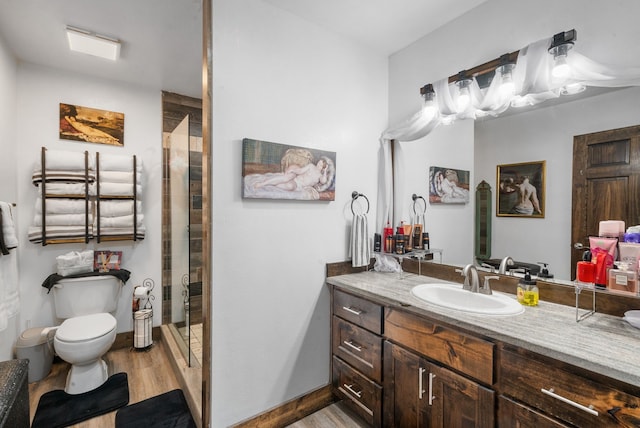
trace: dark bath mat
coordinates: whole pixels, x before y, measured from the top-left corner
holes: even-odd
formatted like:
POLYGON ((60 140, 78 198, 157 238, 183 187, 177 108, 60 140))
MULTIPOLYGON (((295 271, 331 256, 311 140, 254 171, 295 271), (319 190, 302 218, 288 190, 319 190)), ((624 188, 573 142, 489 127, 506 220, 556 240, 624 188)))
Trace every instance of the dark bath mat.
POLYGON ((62 390, 56 390, 43 394, 40 399, 38 405, 31 428, 50 428, 65 427, 115 410, 128 404, 129 400, 127 373, 118 373, 109 377, 105 383, 94 390, 79 394, 68 394, 62 390))
POLYGON ((116 418, 115 422, 116 428, 136 428, 144 426, 158 428, 196 428, 196 425, 192 417, 182 390, 176 389, 125 407, 119 410, 116 414, 116 418))

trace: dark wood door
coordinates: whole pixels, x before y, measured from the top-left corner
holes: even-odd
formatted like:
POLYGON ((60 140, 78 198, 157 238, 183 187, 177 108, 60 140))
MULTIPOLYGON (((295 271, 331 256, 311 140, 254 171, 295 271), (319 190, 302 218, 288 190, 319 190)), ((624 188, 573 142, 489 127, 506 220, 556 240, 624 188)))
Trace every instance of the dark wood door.
POLYGON ((481 428, 494 426, 494 392, 445 368, 432 365, 428 376, 432 377, 431 417, 430 424, 424 425, 436 428, 481 428))
POLYGON ((495 407, 494 392, 466 378, 387 341, 384 345, 384 393, 383 426, 398 428, 428 428, 474 428, 493 427, 495 407))
POLYGON ((572 257, 571 276, 575 278, 576 263, 581 259, 583 251, 575 249, 575 245, 579 243, 588 248, 588 236, 598 236, 599 222, 603 220, 623 220, 627 226, 640 224, 640 162, 640 125, 576 136, 574 137, 573 156, 572 229, 572 257))
POLYGON ((391 428, 415 428, 423 426, 429 426, 428 423, 422 426, 421 421, 425 416, 421 412, 430 410, 423 407, 422 402, 426 397, 424 380, 428 372, 428 367, 424 366, 423 359, 413 353, 386 341, 384 347, 383 426, 391 428))

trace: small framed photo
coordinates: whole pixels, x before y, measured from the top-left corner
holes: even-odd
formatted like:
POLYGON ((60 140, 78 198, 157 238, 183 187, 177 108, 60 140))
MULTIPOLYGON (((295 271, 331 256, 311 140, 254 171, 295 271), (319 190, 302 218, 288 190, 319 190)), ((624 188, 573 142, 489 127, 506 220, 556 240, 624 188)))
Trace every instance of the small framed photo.
POLYGON ((122 257, 122 251, 114 251, 104 250, 102 251, 94 251, 94 271, 103 272, 107 272, 111 270, 120 270, 120 268, 122 257))
POLYGON ((545 202, 545 171, 546 161, 535 161, 522 163, 498 165, 496 176, 497 199, 496 208, 496 215, 507 217, 521 217, 544 218, 545 202))

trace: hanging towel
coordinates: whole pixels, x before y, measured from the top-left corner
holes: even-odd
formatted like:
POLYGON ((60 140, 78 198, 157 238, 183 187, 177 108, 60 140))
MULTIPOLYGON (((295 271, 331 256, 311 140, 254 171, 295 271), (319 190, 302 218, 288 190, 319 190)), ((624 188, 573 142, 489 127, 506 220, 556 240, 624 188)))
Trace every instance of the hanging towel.
POLYGON ((17 265, 17 255, 14 250, 7 255, 0 256, 0 332, 8 327, 8 320, 17 314, 19 310, 18 274, 17 265))
POLYGON ((1 226, 0 233, 2 233, 2 241, 6 249, 12 249, 17 247, 18 243, 13 220, 11 209, 11 205, 6 202, 0 202, 1 220, 1 226))
POLYGON ((371 256, 371 251, 369 243, 368 224, 367 216, 364 214, 354 214, 353 219, 351 238, 351 243, 352 265, 354 267, 368 266, 371 256))

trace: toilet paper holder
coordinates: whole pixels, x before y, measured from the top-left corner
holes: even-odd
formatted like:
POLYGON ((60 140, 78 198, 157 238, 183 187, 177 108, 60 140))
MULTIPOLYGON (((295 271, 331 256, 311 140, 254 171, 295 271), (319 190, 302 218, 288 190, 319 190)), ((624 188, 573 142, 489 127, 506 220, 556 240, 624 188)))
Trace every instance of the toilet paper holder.
POLYGON ((133 312, 143 309, 152 309, 152 301, 155 300, 155 296, 151 294, 154 287, 154 281, 148 277, 147 279, 143 280, 142 285, 134 286, 133 295, 133 299, 132 308, 133 312))
POLYGON ((153 311, 151 301, 156 298, 151 293, 154 287, 154 282, 149 277, 143 281, 142 285, 134 286, 133 299, 133 313, 132 313, 134 325, 133 332, 133 345, 135 349, 144 350, 149 349, 153 343, 152 333, 153 325, 153 311))

